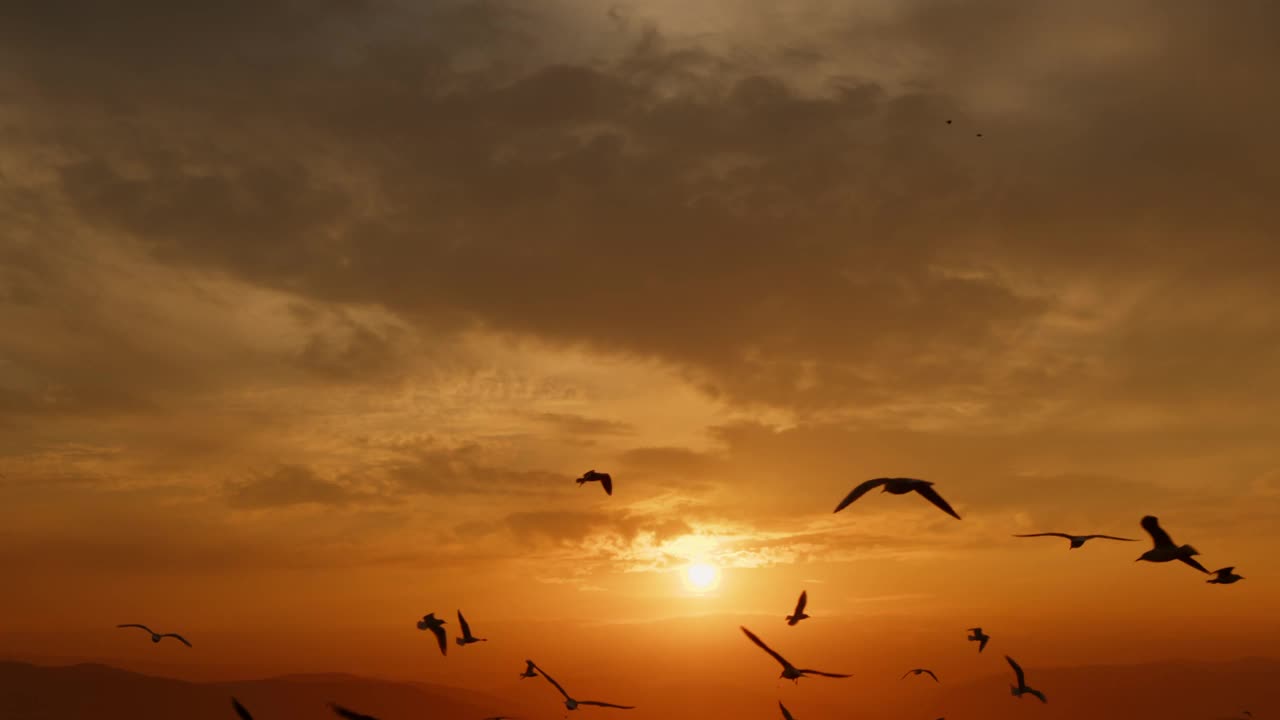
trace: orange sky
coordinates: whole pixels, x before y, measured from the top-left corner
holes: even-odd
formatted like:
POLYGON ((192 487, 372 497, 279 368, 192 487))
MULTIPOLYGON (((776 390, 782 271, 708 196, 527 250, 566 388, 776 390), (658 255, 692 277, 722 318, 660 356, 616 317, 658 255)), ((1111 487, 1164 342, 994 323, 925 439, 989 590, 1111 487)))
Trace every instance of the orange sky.
POLYGON ((1234 2, 798 2, 770 10, 748 1, 328 3, 302 11, 285 1, 0 11, 0 656, 85 659, 188 678, 331 670, 483 688, 530 656, 625 700, 708 672, 730 696, 746 677, 763 682, 771 717, 776 669, 736 631, 740 623, 818 667, 895 676, 930 662, 957 679, 1004 673, 999 654, 976 661, 963 629, 980 623, 1030 666, 1274 656, 1280 625, 1280 8, 1265 0, 1234 2), (1247 580, 1227 588, 1207 585, 1188 568, 1133 562, 1144 549, 1143 514, 1154 514, 1208 566, 1236 565, 1247 580), (836 516, 833 506, 858 481, 883 474, 929 478, 965 518, 957 523, 916 498, 872 494, 836 516), (424 613, 460 608, 491 642, 444 658, 411 626, 424 613), (1065 540, 1012 540, 1010 533, 1057 530, 1143 537, 1067 552, 1065 540), (156 646, 112 628, 133 621, 188 632, 200 650, 156 646), (714 593, 689 592, 680 573, 700 559, 722 570, 714 593), (781 624, 802 588, 815 616, 795 629, 781 624), (613 474, 616 494, 571 481, 590 467, 613 474))

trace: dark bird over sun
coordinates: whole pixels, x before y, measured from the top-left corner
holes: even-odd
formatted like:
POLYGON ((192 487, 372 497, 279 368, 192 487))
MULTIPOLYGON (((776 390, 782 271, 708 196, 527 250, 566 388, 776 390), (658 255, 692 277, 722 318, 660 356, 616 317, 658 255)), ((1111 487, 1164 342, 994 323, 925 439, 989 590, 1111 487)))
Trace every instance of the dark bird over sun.
POLYGON ((896 495, 904 495, 911 492, 915 492, 943 511, 957 519, 961 518, 952 508, 932 487, 933 482, 911 478, 876 478, 862 483, 855 487, 837 506, 833 512, 837 513, 876 487, 880 487, 881 491, 896 495))

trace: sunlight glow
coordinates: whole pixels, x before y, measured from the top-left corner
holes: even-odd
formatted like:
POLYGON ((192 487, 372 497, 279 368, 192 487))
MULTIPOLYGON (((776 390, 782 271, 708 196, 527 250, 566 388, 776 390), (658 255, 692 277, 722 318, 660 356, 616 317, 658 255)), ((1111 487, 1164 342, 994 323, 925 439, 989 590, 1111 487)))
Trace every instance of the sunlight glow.
POLYGON ((686 588, 693 592, 702 593, 715 589, 719 582, 720 576, 719 570, 714 566, 704 562, 697 562, 689 565, 685 570, 684 579, 686 588))

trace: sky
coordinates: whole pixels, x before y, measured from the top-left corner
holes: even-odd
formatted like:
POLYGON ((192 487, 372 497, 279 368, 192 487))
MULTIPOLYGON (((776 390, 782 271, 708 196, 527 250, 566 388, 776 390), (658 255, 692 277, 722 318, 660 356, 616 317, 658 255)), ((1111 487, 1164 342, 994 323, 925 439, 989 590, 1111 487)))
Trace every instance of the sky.
POLYGON ((709 664, 727 688, 753 673, 773 683, 777 668, 739 635, 741 623, 821 669, 893 676, 934 659, 957 678, 1004 672, 997 657, 975 662, 963 628, 984 625, 1031 667, 1275 655, 1280 597, 1280 273, 1279 6, 1269 1, 798 0, 770 8, 748 0, 319 2, 226 2, 0 7, 0 538, 0 652, 19 658, 95 658, 193 679, 324 670, 479 687, 531 657, 619 696, 643 694, 634 666, 676 689, 709 664), (1213 569, 1234 564, 1247 580, 1219 588, 1185 567, 1132 562, 1148 545, 1137 520, 1151 513, 1213 569), (883 475, 929 478, 964 518, 956 522, 914 496, 869 495, 838 515, 830 510, 858 481, 883 475), (450 619, 459 607, 489 644, 439 656, 411 625, 427 611, 450 619), (126 621, 185 631, 201 651, 152 645, 113 628, 126 621), (1009 537, 1035 531, 1099 532, 1143 539, 1067 550, 1065 541, 1009 537), (589 468, 612 473, 615 494, 572 482, 589 468), (781 622, 805 588, 813 618, 792 629, 781 622), (716 570, 715 588, 689 587, 685 571, 696 562, 716 570))

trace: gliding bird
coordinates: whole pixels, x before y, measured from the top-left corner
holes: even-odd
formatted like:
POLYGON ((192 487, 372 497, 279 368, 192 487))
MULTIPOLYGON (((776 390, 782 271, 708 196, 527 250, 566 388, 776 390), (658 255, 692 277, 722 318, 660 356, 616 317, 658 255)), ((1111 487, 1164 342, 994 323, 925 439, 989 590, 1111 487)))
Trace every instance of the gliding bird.
POLYGON ((547 680, 564 696, 566 708, 571 711, 577 709, 580 705, 584 705, 624 709, 634 709, 634 706, 626 706, 598 701, 580 701, 573 698, 552 678, 542 668, 534 666, 538 672, 547 680))
POLYGON ((117 628, 138 628, 142 629, 151 635, 151 641, 158 644, 162 638, 171 637, 176 639, 188 647, 192 647, 191 643, 179 634, 173 633, 157 633, 146 626, 141 624, 119 624, 117 628))
POLYGON ((928 669, 922 668, 916 668, 906 672, 900 679, 904 679, 910 675, 914 675, 918 676, 923 674, 927 674, 933 678, 936 682, 940 682, 934 672, 928 669))
POLYGON ((855 487, 838 505, 833 512, 837 513, 877 486, 881 487, 881 491, 896 495, 903 495, 911 492, 915 492, 943 511, 957 519, 961 518, 952 508, 932 487, 933 482, 911 478, 878 478, 866 481, 855 487))
POLYGON ((834 678, 848 678, 852 675, 830 673, 809 669, 801 669, 797 668, 775 651, 769 647, 747 628, 740 626, 741 630, 751 641, 770 655, 784 667, 780 677, 798 682, 799 678, 806 675, 815 675, 834 678))
POLYGON ((1058 532, 1048 532, 1044 533, 1024 534, 1015 534, 1014 537, 1028 538, 1033 537, 1059 537, 1067 539, 1070 541, 1069 549, 1077 549, 1084 545, 1085 542, 1092 539, 1107 539, 1119 541, 1138 541, 1135 539, 1125 538, 1107 535, 1098 534, 1084 535, 1074 535, 1058 532))
POLYGON ((600 482, 607 495, 611 496, 613 487, 611 477, 608 473, 601 473, 591 469, 575 481, 581 486, 588 482, 596 481, 600 482))

